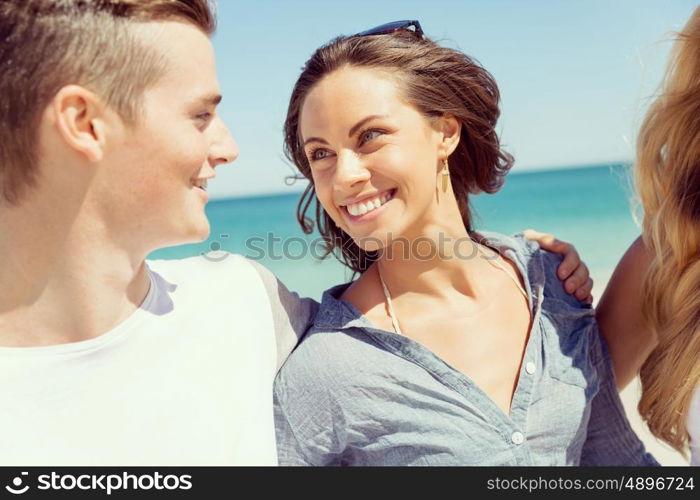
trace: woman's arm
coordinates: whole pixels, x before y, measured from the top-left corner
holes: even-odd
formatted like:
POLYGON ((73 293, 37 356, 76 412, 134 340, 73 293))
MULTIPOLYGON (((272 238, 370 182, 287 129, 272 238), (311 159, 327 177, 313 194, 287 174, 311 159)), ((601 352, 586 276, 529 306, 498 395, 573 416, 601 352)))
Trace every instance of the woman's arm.
POLYGON ((644 277, 652 259, 652 255, 645 247, 640 236, 629 248, 618 264, 597 307, 596 316, 602 333, 607 343, 612 359, 618 390, 623 389, 637 374, 641 366, 657 343, 653 333, 645 324, 642 310, 644 277))

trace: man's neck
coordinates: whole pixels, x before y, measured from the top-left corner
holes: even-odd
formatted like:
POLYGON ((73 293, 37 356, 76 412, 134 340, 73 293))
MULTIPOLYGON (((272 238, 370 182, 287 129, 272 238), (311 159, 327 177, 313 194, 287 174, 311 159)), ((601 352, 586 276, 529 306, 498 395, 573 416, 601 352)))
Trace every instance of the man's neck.
POLYGON ((95 338, 115 327, 135 311, 147 295, 150 282, 144 260, 146 252, 129 251, 118 244, 105 227, 78 207, 73 210, 55 210, 34 205, 10 208, 0 215, 0 263, 0 347, 25 347, 62 344, 95 338))

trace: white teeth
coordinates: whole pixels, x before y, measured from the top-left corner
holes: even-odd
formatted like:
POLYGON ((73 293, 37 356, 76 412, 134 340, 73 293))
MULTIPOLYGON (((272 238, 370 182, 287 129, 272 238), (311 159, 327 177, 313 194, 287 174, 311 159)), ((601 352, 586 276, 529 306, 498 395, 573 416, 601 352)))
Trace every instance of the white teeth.
POLYGON ((392 198, 391 193, 387 193, 384 195, 373 199, 358 203, 346 205, 349 214, 353 216, 360 216, 372 211, 380 207, 392 198))

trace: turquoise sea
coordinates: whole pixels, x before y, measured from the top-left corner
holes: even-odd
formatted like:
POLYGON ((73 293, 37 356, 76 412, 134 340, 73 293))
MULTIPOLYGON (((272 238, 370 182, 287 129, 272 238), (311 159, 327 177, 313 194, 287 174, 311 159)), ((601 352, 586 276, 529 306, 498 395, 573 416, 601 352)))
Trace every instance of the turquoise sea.
MULTIPOLYGON (((638 236, 640 231, 632 216, 630 169, 629 165, 614 164, 509 174, 503 188, 494 195, 473 196, 472 204, 476 213, 475 228, 510 234, 529 228, 552 233, 561 239, 574 243, 590 269, 596 283, 594 291, 598 298, 607 279, 627 247, 638 236)), ((153 253, 149 258, 179 258, 197 255, 214 260, 226 258, 224 251, 242 254, 259 261, 273 271, 289 288, 303 295, 319 298, 324 289, 349 279, 350 275, 332 257, 321 263, 312 255, 317 234, 304 236, 296 221, 295 212, 299 193, 216 200, 210 202, 206 209, 212 228, 210 237, 206 242, 163 249, 153 253)))

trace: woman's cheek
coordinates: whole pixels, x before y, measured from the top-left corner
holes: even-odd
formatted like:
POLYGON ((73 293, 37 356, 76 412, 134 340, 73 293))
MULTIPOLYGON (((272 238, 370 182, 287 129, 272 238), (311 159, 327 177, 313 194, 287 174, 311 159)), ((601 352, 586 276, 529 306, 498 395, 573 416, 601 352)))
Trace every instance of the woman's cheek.
POLYGON ((328 182, 327 176, 320 172, 312 172, 312 178, 314 182, 314 188, 318 199, 323 207, 330 216, 336 221, 338 215, 332 197, 332 187, 328 182))

